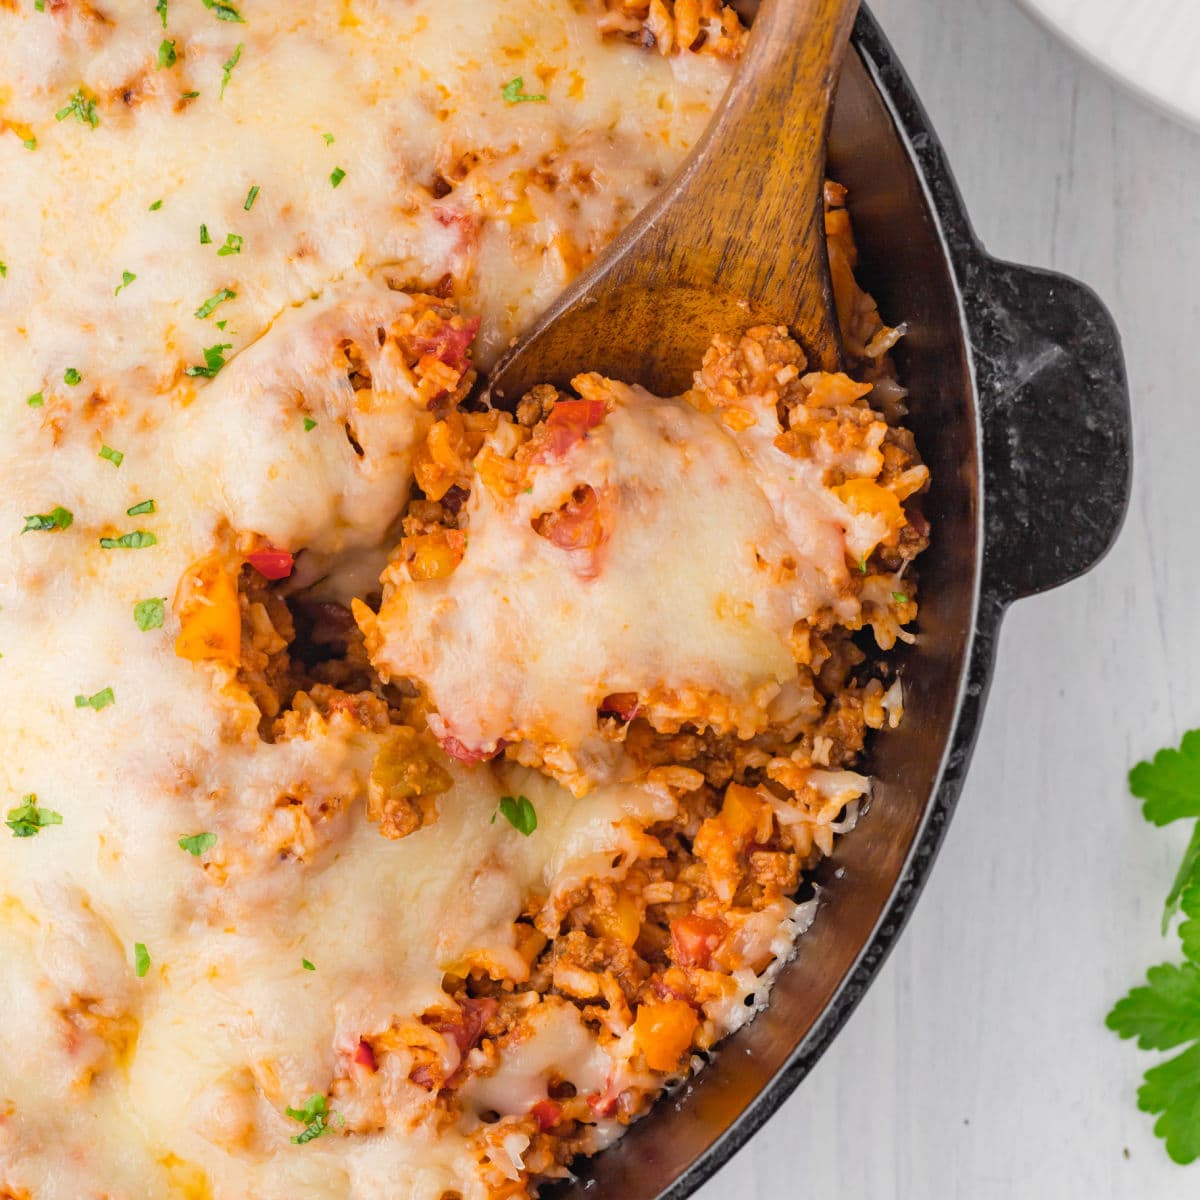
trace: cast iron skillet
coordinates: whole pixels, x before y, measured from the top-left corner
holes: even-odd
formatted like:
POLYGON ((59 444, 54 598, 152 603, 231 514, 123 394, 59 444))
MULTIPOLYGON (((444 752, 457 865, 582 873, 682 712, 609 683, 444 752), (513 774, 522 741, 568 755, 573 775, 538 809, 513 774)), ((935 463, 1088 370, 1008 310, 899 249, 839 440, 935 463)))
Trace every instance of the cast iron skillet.
POLYGON ((816 873, 822 908, 793 961, 778 977, 769 1008, 726 1043, 691 1086, 664 1100, 617 1145, 585 1165, 580 1180, 552 1191, 559 1199, 602 1196, 609 1200, 679 1200, 690 1195, 737 1151, 803 1079, 854 1009, 894 944, 930 871, 961 788, 987 692, 1000 620, 1009 602, 1064 583, 1092 567, 1113 542, 1123 519, 1130 477, 1130 413, 1122 356, 1114 323, 1094 292, 1066 277, 993 260, 976 241, 936 136, 880 28, 865 9, 860 15, 840 87, 830 142, 830 174, 847 186, 860 250, 860 278, 878 300, 885 319, 910 325, 897 360, 912 395, 910 424, 933 475, 925 510, 932 523, 932 548, 920 559, 921 609, 918 644, 897 657, 905 683, 906 714, 900 729, 876 739, 868 768, 878 780, 869 813, 816 873))

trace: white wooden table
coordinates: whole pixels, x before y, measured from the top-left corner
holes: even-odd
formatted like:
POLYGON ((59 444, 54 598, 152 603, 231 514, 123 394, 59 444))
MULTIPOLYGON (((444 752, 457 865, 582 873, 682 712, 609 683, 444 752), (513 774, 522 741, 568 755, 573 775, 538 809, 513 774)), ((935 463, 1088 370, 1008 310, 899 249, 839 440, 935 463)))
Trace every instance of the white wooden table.
POLYGON ((1166 120, 1062 48, 1009 0, 874 0, 874 10, 899 52, 945 144, 976 227, 992 253, 1063 270, 1092 284, 1111 306, 1123 332, 1133 395, 1136 459, 1133 501, 1122 538, 1100 568, 1080 582, 1016 606, 1006 619, 992 692, 968 784, 938 863, 906 933, 865 1000, 814 1072, 760 1135, 700 1193, 704 1200, 1085 1200, 1200 1196, 1200 1168, 1172 1165, 1134 1101, 1141 1070, 1152 1060, 1102 1026, 1107 1007, 1153 963, 1177 956, 1177 941, 1158 938, 1158 916, 1187 833, 1152 831, 1124 788, 1129 765, 1200 721, 1200 455, 1195 348, 1200 339, 1200 135, 1166 120))

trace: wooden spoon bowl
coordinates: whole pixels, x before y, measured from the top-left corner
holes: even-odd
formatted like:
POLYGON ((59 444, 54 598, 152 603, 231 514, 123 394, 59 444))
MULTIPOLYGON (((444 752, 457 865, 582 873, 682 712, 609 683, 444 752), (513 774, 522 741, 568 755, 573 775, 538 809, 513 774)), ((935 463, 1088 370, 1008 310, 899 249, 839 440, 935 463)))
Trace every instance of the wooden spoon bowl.
POLYGON ((739 72, 705 133, 675 177, 596 262, 538 320, 527 336, 503 357, 492 374, 487 397, 496 406, 510 407, 532 386, 545 382, 563 386, 580 370, 593 370, 668 395, 685 391, 713 335, 762 323, 787 325, 816 369, 838 369, 842 357, 824 237, 825 148, 834 89, 859 0, 762 0, 739 72))

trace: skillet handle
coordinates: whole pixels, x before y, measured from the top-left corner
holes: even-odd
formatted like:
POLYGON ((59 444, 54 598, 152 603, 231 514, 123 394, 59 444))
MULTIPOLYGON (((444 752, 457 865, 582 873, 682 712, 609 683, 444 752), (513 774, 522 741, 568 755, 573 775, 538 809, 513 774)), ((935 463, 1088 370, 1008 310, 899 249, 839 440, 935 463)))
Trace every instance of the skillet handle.
POLYGON ((1127 507, 1131 475, 1131 420, 1128 387, 1118 332, 1107 309, 1092 290, 1066 276, 978 256, 963 287, 980 401, 985 477, 984 591, 1004 603, 1056 587, 1087 571, 1102 558, 1118 535, 1127 507))

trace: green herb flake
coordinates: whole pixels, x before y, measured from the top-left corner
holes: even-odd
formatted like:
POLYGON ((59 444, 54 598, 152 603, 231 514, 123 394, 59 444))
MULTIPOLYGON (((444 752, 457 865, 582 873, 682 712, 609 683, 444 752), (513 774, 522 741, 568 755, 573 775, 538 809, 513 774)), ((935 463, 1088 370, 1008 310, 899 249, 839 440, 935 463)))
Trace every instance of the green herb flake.
POLYGON ((132 506, 126 510, 126 515, 133 516, 155 513, 156 509, 155 502, 152 498, 138 503, 132 506))
POLYGON ((314 1094, 298 1109, 289 1107, 285 1108, 286 1116, 305 1125, 304 1131, 290 1139, 293 1144, 305 1144, 321 1136, 327 1131, 330 1114, 326 1095, 314 1094))
POLYGON ((107 687, 90 696, 76 695, 74 699, 75 707, 80 708, 89 707, 98 712, 116 702, 112 687, 107 687))
POLYGON ((106 445, 102 445, 98 456, 111 462, 113 466, 119 468, 123 460, 124 456, 123 452, 117 451, 106 445))
POLYGON ((339 166, 334 169, 329 178, 332 187, 336 189, 345 178, 346 172, 339 166))
POLYGON ((891 592, 892 599, 895 603, 903 605, 909 603, 909 598, 905 593, 897 591, 891 592))
POLYGON ((157 544, 157 538, 153 533, 142 530, 136 530, 116 538, 102 537, 98 541, 102 549, 138 549, 151 547, 157 544))
POLYGON ((29 396, 26 400, 27 406, 31 408, 41 408, 44 404, 44 395, 39 391, 29 396))
POLYGON ((227 256, 241 253, 244 240, 243 236, 232 233, 227 233, 225 242, 217 251, 218 256, 227 256))
POLYGON ((502 98, 506 103, 511 104, 530 102, 546 102, 548 98, 545 94, 525 94, 524 89, 524 76, 517 76, 501 87, 502 98))
POLYGON ((239 62, 244 45, 243 43, 239 43, 230 57, 222 66, 222 81, 219 93, 219 99, 223 98, 224 92, 229 82, 233 70, 239 62))
POLYGON ((64 383, 69 386, 77 386, 82 380, 82 375, 75 367, 68 367, 64 373, 64 383))
POLYGON ((240 13, 233 5, 220 0, 203 0, 204 6, 213 12, 217 19, 224 21, 238 23, 246 23, 240 13))
POLYGON ((73 513, 61 506, 57 506, 48 513, 28 515, 24 518, 25 523, 21 533, 35 531, 51 531, 67 529, 73 523, 73 513))
POLYGON ((199 97, 201 92, 192 90, 181 94, 181 99, 186 100, 191 100, 199 97))
POLYGON ((530 836, 536 829, 538 825, 536 811, 532 803, 525 795, 515 797, 506 795, 499 798, 497 810, 491 818, 494 824, 497 813, 504 816, 513 827, 526 837, 530 836))
POLYGON ((151 964, 150 956, 146 946, 140 942, 134 944, 135 971, 138 978, 144 978, 148 972, 151 964))
POLYGON ((159 199, 149 205, 149 211, 157 211, 161 209, 163 205, 163 200, 159 199))
POLYGON ((206 224, 201 224, 200 229, 200 244, 205 245, 211 243, 211 237, 207 228, 206 224))
POLYGON ((67 105, 55 113, 56 120, 61 121, 73 115, 81 122, 88 125, 94 130, 99 125, 99 117, 96 110, 96 101, 85 93, 83 89, 79 87, 71 96, 67 105))
POLYGON ((215 322, 215 325, 219 330, 223 331, 227 328, 228 320, 227 319, 223 319, 215 322))
POLYGON ((220 304, 230 300, 236 299, 237 293, 229 288, 223 288, 209 298, 195 311, 194 316, 199 319, 204 319, 210 316, 220 304))
POLYGON ((155 10, 160 16, 163 30, 167 29, 168 9, 168 0, 156 0, 155 10))
POLYGON ((45 0, 34 0, 34 7, 36 11, 41 12, 45 12, 45 0))
POLYGON ((165 615, 165 597, 155 597, 137 601, 134 605, 133 612, 135 622, 140 630, 144 632, 163 627, 165 615))
POLYGON ((244 210, 248 212, 252 209, 255 202, 260 191, 260 185, 253 185, 249 190, 243 206, 244 210))
POLYGON ((157 69, 168 69, 174 66, 178 57, 175 40, 170 39, 163 39, 158 49, 157 58, 157 69))
POLYGON ((32 136, 23 140, 22 144, 24 148, 30 151, 36 150, 38 146, 38 142, 36 136, 32 136))
POLYGON ((211 832, 205 832, 197 834, 180 837, 178 841, 179 847, 194 857, 199 857, 213 848, 217 842, 217 835, 211 832))
POLYGON ((117 285, 114 290, 114 296, 118 295, 120 291, 127 287, 138 278, 135 273, 127 271, 122 271, 122 284, 117 285))
POLYGON ((324 132, 322 136, 326 144, 329 145, 333 144, 335 140, 334 134, 328 132, 324 132))
POLYGON ((60 825, 64 822, 60 813, 38 806, 36 794, 29 794, 22 797, 22 804, 8 811, 5 822, 15 838, 29 838, 37 835, 40 830, 52 825, 60 825))
POLYGON ((302 966, 304 970, 312 972, 316 970, 315 966, 311 961, 306 958, 302 958, 302 966))
POLYGON ((202 377, 211 379, 216 376, 226 363, 223 351, 232 349, 232 344, 219 343, 203 350, 205 361, 205 366, 190 366, 185 369, 185 374, 192 377, 202 377))
POLYGON ((6 278, 8 269, 6 263, 0 260, 0 278, 6 278))
POLYGON ((304 430, 307 432, 311 432, 317 425, 317 421, 310 417, 305 417, 303 421, 304 430))

